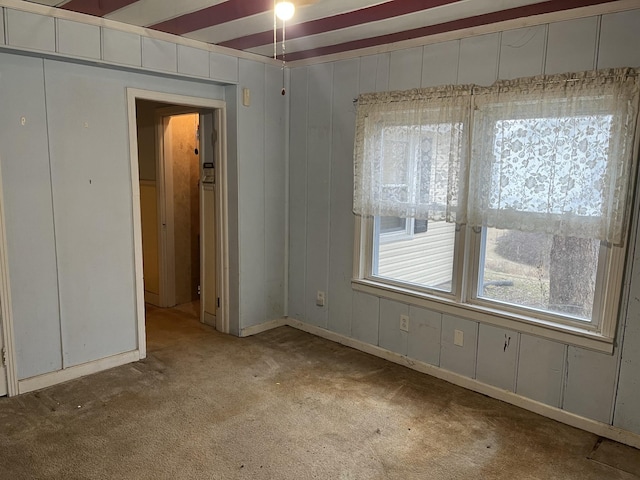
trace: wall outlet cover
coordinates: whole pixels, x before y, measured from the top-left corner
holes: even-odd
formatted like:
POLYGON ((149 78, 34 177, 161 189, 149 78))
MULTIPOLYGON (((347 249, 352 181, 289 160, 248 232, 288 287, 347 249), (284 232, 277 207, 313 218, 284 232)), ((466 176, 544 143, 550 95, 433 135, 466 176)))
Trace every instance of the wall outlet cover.
POLYGON ((407 332, 409 331, 409 316, 405 315, 400 315, 400 330, 407 332))

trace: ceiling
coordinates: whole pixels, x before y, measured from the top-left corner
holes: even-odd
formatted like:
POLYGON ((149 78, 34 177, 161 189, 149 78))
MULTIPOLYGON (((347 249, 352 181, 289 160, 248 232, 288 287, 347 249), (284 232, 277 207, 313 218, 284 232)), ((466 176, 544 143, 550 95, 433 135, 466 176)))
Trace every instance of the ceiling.
MULTIPOLYGON (((286 25, 286 61, 300 60, 438 34, 536 15, 607 3, 613 0, 407 0, 376 1, 358 0, 296 0, 311 5, 299 5, 293 18, 286 25)), ((36 3, 47 5, 174 34, 201 41, 267 56, 273 56, 274 0, 47 0, 30 0, 36 3)))

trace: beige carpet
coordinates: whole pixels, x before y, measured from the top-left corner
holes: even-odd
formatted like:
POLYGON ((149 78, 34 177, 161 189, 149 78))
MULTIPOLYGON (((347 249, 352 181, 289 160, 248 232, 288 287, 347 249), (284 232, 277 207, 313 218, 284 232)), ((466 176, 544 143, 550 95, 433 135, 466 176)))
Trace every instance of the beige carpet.
MULTIPOLYGON (((39 479, 483 479, 638 479, 634 475, 590 458, 597 437, 413 371, 287 327, 243 339, 222 335, 198 323, 189 309, 162 310, 151 308, 148 315, 149 356, 146 360, 16 398, 0 400, 0 480, 39 479)), ((626 447, 624 455, 640 457, 640 451, 626 447)))

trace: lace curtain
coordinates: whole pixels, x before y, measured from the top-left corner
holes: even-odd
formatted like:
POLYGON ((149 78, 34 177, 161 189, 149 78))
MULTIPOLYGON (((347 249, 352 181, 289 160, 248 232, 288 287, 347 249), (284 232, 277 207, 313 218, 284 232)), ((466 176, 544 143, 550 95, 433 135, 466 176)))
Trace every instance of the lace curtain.
POLYGON ((354 165, 354 214, 388 216, 446 221, 517 230, 531 230, 561 235, 599 239, 614 244, 624 243, 634 161, 637 156, 638 71, 630 68, 502 81, 490 87, 453 86, 397 92, 360 95, 358 102, 354 165))
POLYGON ((499 82, 490 88, 475 88, 469 184, 468 221, 471 225, 540 232, 568 236, 598 239, 614 244, 623 244, 629 202, 638 102, 638 82, 634 71, 616 70, 531 78, 499 82))
POLYGON ((437 220, 460 221, 459 206, 465 204, 465 199, 460 197, 466 190, 460 186, 466 175, 464 170, 468 148, 470 96, 470 87, 452 86, 450 87, 361 95, 358 100, 354 171, 354 214, 437 220))

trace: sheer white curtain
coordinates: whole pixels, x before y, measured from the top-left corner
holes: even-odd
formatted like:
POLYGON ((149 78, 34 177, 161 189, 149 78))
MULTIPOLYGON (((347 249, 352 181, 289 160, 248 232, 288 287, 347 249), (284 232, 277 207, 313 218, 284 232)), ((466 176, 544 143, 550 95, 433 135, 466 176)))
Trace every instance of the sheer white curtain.
POLYGON ((638 111, 638 83, 635 69, 613 70, 531 78, 500 82, 488 88, 475 88, 473 98, 474 103, 469 182, 468 221, 470 225, 543 232, 559 235, 598 239, 614 244, 623 244, 630 193, 630 179, 637 150, 634 142, 638 111))
POLYGON ((458 86, 361 95, 358 100, 354 162, 354 213, 361 215, 390 216, 467 223, 473 226, 552 233, 559 235, 597 239, 618 245, 624 243, 635 161, 638 154, 637 133, 640 69, 611 69, 571 74, 536 77, 498 82, 490 87, 458 86))
POLYGON ((466 189, 462 183, 466 177, 465 167, 468 151, 470 88, 462 86, 451 86, 439 88, 361 95, 358 100, 354 165, 354 214, 465 222, 459 207, 466 204, 464 196, 466 189))

